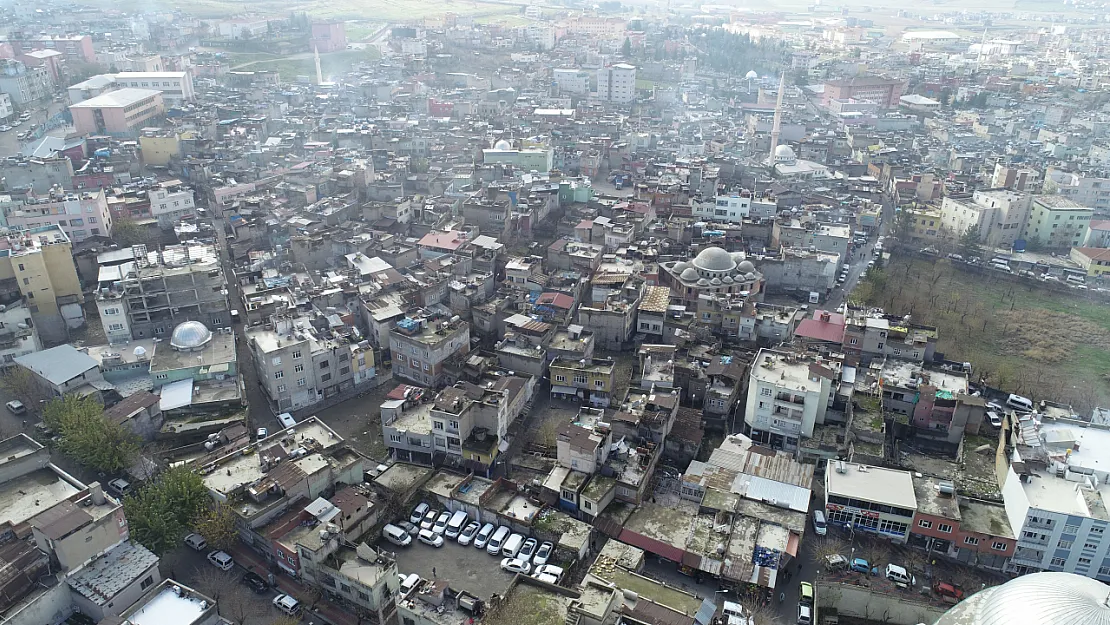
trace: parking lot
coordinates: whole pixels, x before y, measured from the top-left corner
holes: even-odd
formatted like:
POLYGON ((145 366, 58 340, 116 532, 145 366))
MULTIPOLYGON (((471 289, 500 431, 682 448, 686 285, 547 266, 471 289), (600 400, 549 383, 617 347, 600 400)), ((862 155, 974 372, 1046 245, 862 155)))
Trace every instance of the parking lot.
MULTIPOLYGON (((238 561, 232 569, 224 573, 205 559, 210 549, 199 552, 182 546, 167 558, 170 564, 170 570, 161 570, 164 576, 170 577, 215 599, 221 615, 243 625, 266 625, 281 615, 270 603, 279 593, 279 589, 271 589, 262 594, 255 593, 241 581, 246 571, 238 561)), ((265 579, 265 571, 260 571, 265 579)))
POLYGON ((485 549, 459 545, 454 539, 445 539, 444 547, 436 548, 418 542, 415 538, 408 547, 398 547, 384 540, 379 541, 378 548, 395 552, 398 571, 405 575, 416 573, 427 579, 437 578, 448 581, 454 590, 463 590, 486 601, 494 593, 503 594, 514 575, 500 569, 501 556, 494 557, 488 554, 485 549))

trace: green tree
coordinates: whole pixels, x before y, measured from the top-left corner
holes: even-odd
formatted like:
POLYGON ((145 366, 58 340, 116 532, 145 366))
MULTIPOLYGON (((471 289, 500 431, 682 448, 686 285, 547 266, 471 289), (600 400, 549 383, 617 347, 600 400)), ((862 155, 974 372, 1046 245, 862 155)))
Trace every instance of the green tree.
POLYGON ((630 38, 626 37, 622 45, 622 55, 626 58, 630 58, 632 53, 632 48, 630 38))
POLYGON ((979 256, 980 250, 980 229, 978 225, 972 225, 960 236, 959 243, 960 253, 966 258, 970 258, 975 256, 979 256))
POLYGON ((232 508, 228 505, 217 503, 210 508, 201 511, 194 525, 196 532, 203 536, 207 543, 215 549, 225 550, 229 548, 235 543, 237 535, 237 525, 238 517, 232 508))
POLYGON ((897 245, 906 245, 910 244, 913 230, 913 218, 909 211, 897 209, 891 222, 889 235, 897 245))
POLYGON ((143 242, 146 238, 143 228, 134 221, 128 218, 121 218, 114 221, 111 233, 111 237, 116 243, 122 247, 129 247, 143 242))
POLYGON ((210 500, 207 488, 199 475, 186 467, 180 466, 169 469, 161 474, 157 480, 148 484, 135 495, 125 498, 124 509, 129 524, 131 536, 138 542, 158 555, 174 549, 189 531, 190 525, 207 507, 210 500))
POLYGON ((43 419, 47 426, 61 437, 60 450, 66 455, 84 465, 105 473, 118 473, 127 469, 138 456, 140 448, 135 436, 121 425, 107 421, 103 415, 103 406, 93 398, 68 395, 51 400, 43 408, 43 419))
POLYGON ((1030 252, 1037 252, 1044 249, 1043 243, 1038 236, 1034 236, 1026 239, 1026 250, 1030 252))

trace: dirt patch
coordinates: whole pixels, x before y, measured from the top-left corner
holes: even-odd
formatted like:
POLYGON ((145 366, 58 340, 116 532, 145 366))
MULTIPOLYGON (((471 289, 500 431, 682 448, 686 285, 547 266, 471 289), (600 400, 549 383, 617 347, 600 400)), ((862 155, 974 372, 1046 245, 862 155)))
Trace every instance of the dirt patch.
POLYGON ((1025 357, 1040 363, 1055 364, 1074 357, 1076 348, 1081 344, 1100 349, 1110 350, 1110 331, 1098 324, 1068 314, 1044 310, 1017 310, 996 312, 1004 341, 1000 344, 1002 354, 1025 357))

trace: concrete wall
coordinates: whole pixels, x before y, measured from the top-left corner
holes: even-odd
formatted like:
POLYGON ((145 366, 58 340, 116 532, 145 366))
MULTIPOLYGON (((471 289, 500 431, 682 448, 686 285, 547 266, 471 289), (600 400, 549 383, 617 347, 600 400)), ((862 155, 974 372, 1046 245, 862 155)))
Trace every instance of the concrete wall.
POLYGON ((846 583, 825 583, 818 581, 815 585, 816 602, 818 607, 815 622, 820 622, 821 610, 828 607, 836 608, 840 615, 873 620, 896 625, 917 625, 921 623, 934 623, 946 610, 947 606, 917 601, 917 596, 908 593, 904 595, 873 592, 870 588, 846 583))
POLYGON ((5 613, 5 625, 58 625, 70 617, 75 611, 76 607, 72 599, 69 586, 62 581, 52 587, 34 601, 13 612, 5 613))

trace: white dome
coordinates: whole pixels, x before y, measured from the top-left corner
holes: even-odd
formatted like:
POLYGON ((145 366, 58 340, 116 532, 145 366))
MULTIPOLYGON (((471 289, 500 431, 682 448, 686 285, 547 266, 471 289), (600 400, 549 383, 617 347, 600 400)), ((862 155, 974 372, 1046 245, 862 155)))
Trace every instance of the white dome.
POLYGON ((751 70, 746 73, 745 78, 750 80, 758 77, 758 74, 753 70, 751 70))
POLYGON ((937 621, 935 625, 1110 625, 1110 606, 1106 604, 1107 587, 1099 581, 1074 574, 1061 572, 1042 572, 1021 576, 997 587, 986 589, 969 597, 951 609, 937 621))
POLYGON ((709 285, 709 281, 705 278, 701 278, 697 281, 697 285, 702 286, 707 286, 709 285))
POLYGON ((677 263, 672 267, 673 271, 680 274, 686 270, 693 267, 690 263, 686 261, 682 261, 677 263))
POLYGON ((725 284, 732 284, 734 283, 734 279, 730 276, 725 276, 721 281, 725 284))
POLYGON ((494 150, 513 150, 512 145, 508 140, 502 139, 496 142, 494 146, 494 150))
POLYGON ((693 261, 693 265, 698 269, 702 271, 713 272, 730 272, 737 266, 731 255, 723 249, 718 247, 708 247, 700 252, 693 261))
POLYGON ((740 272, 745 274, 749 273, 754 272, 755 268, 754 264, 751 261, 745 260, 740 262, 737 268, 740 272))
POLYGON ((780 145, 776 147, 774 154, 774 159, 776 163, 780 163, 793 164, 797 159, 795 153, 791 147, 787 145, 780 145))
POLYGON ((680 277, 681 280, 691 282, 697 281, 699 276, 696 270, 692 267, 688 267, 683 271, 681 272, 680 277))
POLYGON ((212 335, 208 328, 202 323, 198 321, 186 321, 174 328, 170 342, 172 348, 183 351, 188 351, 201 348, 211 340, 212 335))
POLYGON ((146 352, 146 348, 140 345, 134 348, 133 353, 135 357, 140 357, 145 356, 146 352))
POLYGON ((722 283, 721 279, 716 277, 710 280, 710 284, 714 286, 720 286, 722 283))

